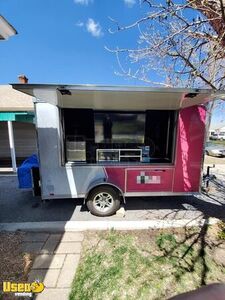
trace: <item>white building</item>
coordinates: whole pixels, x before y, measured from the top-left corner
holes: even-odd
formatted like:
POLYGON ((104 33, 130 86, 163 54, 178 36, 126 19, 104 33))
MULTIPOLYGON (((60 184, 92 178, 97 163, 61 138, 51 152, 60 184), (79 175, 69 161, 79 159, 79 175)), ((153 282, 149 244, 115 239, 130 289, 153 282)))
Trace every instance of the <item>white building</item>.
POLYGON ((225 126, 218 128, 216 128, 213 130, 214 132, 219 134, 220 133, 225 132, 225 126))

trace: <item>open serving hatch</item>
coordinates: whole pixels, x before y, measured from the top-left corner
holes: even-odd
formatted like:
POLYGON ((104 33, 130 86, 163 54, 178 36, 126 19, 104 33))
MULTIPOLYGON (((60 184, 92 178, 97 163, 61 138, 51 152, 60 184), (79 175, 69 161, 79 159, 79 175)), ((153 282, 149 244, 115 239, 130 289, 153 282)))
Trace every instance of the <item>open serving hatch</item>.
POLYGON ((34 84, 12 84, 13 88, 36 98, 36 102, 46 102, 64 108, 86 108, 100 110, 143 110, 147 109, 158 110, 176 110, 195 105, 207 103, 208 101, 221 98, 225 96, 225 92, 215 91, 208 89, 192 89, 170 88, 155 88, 143 87, 113 86, 78 85, 34 84))

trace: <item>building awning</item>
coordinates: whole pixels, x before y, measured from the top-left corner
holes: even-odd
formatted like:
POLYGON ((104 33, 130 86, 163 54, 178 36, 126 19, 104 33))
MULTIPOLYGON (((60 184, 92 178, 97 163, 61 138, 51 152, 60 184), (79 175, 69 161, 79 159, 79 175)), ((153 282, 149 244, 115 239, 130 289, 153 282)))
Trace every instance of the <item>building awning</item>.
POLYGON ((34 113, 29 112, 0 112, 0 121, 11 121, 22 122, 33 123, 34 121, 34 113))
POLYGON ((37 84, 12 84, 13 88, 24 93, 35 97, 37 102, 46 102, 64 108, 85 108, 101 110, 146 110, 150 109, 161 110, 175 110, 195 105, 204 104, 213 99, 218 99, 221 95, 225 96, 225 92, 218 92, 208 89, 191 89, 169 88, 159 88, 119 86, 105 86, 83 85, 59 85, 37 84))

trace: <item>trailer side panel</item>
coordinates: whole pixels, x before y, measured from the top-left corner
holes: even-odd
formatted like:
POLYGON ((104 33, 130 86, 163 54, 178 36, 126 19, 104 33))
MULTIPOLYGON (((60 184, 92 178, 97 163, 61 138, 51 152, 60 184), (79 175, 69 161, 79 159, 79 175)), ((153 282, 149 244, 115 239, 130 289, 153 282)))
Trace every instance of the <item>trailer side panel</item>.
POLYGON ((206 111, 205 107, 201 106, 191 106, 193 107, 186 108, 180 111, 179 118, 177 141, 176 157, 175 166, 175 173, 173 191, 176 192, 199 192, 200 179, 201 175, 201 165, 203 153, 204 143, 205 129, 206 115, 206 111))

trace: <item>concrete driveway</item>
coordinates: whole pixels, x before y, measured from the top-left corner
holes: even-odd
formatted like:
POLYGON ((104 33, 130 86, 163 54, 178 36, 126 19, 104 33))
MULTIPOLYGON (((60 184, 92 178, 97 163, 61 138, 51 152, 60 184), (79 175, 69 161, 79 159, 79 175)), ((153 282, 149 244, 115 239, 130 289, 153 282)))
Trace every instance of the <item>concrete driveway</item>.
POLYGON ((90 214, 83 203, 83 199, 64 199, 52 200, 41 203, 40 198, 34 198, 31 191, 27 190, 20 190, 17 188, 18 184, 16 175, 6 175, 2 174, 0 177, 0 223, 25 222, 40 222, 63 221, 68 221, 115 220, 135 220, 133 221, 164 219, 168 220, 191 219, 209 217, 213 217, 221 219, 225 218, 225 193, 206 196, 192 197, 157 197, 135 198, 128 198, 125 207, 126 213, 125 217, 115 215, 110 217, 104 218, 96 217, 90 214))

